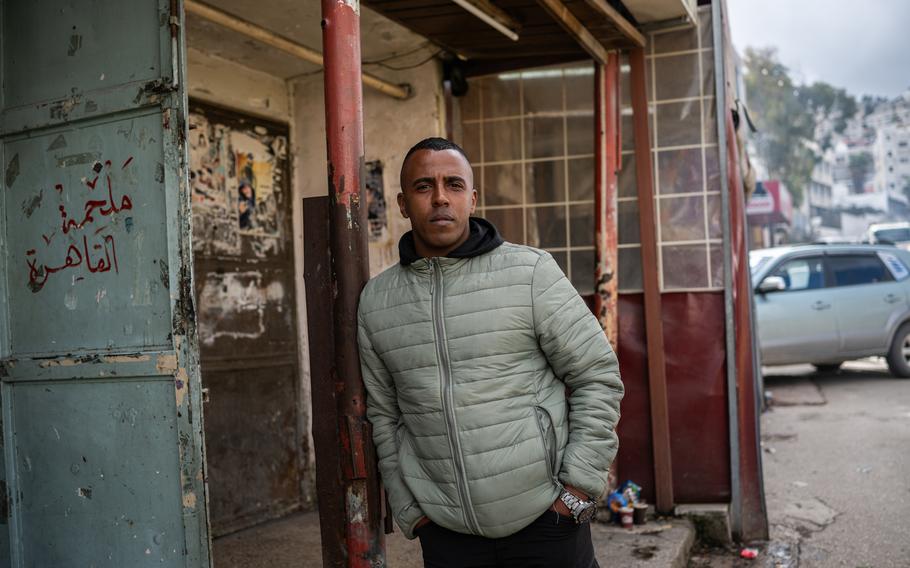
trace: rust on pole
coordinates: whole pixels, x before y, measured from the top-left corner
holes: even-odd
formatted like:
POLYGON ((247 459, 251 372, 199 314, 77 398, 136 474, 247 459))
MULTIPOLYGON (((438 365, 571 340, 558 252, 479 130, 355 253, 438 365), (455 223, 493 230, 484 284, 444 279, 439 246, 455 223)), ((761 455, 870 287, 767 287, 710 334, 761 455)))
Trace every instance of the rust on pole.
POLYGON ((644 53, 643 48, 635 48, 629 51, 631 99, 633 110, 633 125, 641 246, 642 277, 643 281, 647 354, 652 435, 656 490, 656 509, 662 513, 671 513, 674 504, 666 377, 660 289, 659 282, 651 151, 644 53))
POLYGON ((360 292, 369 278, 366 207, 363 172, 364 163, 359 0, 322 0, 322 16, 328 177, 330 242, 333 285, 334 366, 333 373, 339 413, 339 439, 345 522, 346 565, 352 568, 384 566, 384 536, 381 529, 381 495, 370 426, 366 418, 366 400, 356 343, 357 323, 356 310, 360 292))
POLYGON ((617 170, 620 148, 617 143, 619 67, 618 55, 611 52, 606 65, 595 63, 595 205, 595 282, 594 311, 606 335, 614 349, 618 349, 618 316, 617 307, 618 281, 617 277, 618 255, 617 206, 617 170))

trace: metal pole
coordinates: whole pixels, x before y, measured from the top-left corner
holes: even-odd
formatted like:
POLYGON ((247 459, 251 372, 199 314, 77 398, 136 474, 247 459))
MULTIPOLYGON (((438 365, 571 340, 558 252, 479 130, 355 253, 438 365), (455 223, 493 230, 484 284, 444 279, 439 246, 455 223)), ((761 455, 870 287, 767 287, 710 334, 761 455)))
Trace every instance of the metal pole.
POLYGON ((340 417, 339 427, 345 513, 345 536, 348 567, 366 568, 384 564, 384 537, 380 524, 381 499, 370 425, 365 416, 366 405, 356 341, 357 323, 356 310, 360 292, 369 278, 366 206, 362 173, 364 165, 359 0, 322 0, 323 49, 325 68, 325 97, 328 168, 330 243, 333 272, 334 373, 340 417))
POLYGON ((617 300, 618 286, 617 271, 618 259, 617 202, 617 157, 620 150, 617 146, 618 88, 619 71, 618 54, 610 53, 606 66, 595 63, 595 206, 595 282, 594 311, 607 337, 614 349, 618 349, 618 323, 617 300))
POLYGON ((729 435, 731 494, 730 512, 732 533, 737 536, 742 534, 742 489, 740 477, 741 471, 739 428, 737 359, 736 354, 732 254, 732 227, 730 215, 731 207, 730 197, 731 189, 728 174, 726 117, 727 119, 723 26, 721 10, 721 2, 712 2, 712 11, 715 81, 715 93, 719 170, 721 182, 721 207, 722 215, 725 334, 727 397, 729 435))
POLYGON ((671 513, 674 503, 664 345, 656 234, 651 150, 649 128, 644 51, 641 47, 629 51, 631 94, 633 113, 637 186, 640 225, 642 272, 644 293, 649 392, 656 491, 656 509, 662 513, 671 513))

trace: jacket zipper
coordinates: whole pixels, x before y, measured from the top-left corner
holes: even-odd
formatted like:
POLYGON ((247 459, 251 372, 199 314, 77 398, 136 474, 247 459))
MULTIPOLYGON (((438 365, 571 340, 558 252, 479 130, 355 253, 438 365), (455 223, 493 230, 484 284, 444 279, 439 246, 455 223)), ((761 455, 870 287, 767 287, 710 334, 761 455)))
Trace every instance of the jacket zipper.
POLYGON ((442 269, 437 259, 432 259, 434 269, 433 292, 433 319, 436 336, 435 342, 440 370, 441 384, 441 400, 446 423, 448 441, 455 465, 456 484, 462 504, 466 525, 475 534, 480 534, 479 525, 476 519, 466 481, 466 474, 458 434, 458 430, 454 407, 454 398, 451 377, 451 372, 444 321, 444 287, 442 275, 442 269))
POLYGON ((555 430, 548 412, 541 407, 535 407, 536 422, 547 459, 547 470, 552 480, 558 485, 562 485, 558 480, 556 469, 556 460, 555 447, 556 443, 555 436, 555 430), (550 440, 549 432, 552 432, 554 440, 550 440))

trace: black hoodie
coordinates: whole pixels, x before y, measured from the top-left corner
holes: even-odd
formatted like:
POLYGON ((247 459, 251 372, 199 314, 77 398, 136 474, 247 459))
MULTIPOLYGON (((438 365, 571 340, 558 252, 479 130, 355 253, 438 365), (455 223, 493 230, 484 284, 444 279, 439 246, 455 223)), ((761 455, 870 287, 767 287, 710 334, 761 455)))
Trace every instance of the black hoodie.
MULTIPOLYGON (((470 217, 469 222, 470 233, 466 241, 445 256, 452 258, 467 258, 477 256, 493 250, 504 242, 494 225, 485 219, 477 217, 470 217)), ((409 265, 422 257, 417 253, 412 231, 408 231, 400 238, 399 246, 400 263, 405 266, 409 265)))

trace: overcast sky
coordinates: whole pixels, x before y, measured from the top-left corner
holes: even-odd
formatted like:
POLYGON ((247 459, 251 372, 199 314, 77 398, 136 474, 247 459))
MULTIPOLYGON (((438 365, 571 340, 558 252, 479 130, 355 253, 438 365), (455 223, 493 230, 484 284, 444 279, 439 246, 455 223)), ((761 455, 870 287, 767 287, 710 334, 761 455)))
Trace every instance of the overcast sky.
POLYGON ((855 96, 867 94, 895 97, 910 87, 910 0, 727 0, 733 43, 742 55, 747 46, 757 47, 776 46, 781 60, 791 71, 791 76, 798 82, 824 81, 838 87, 842 87, 855 96))

